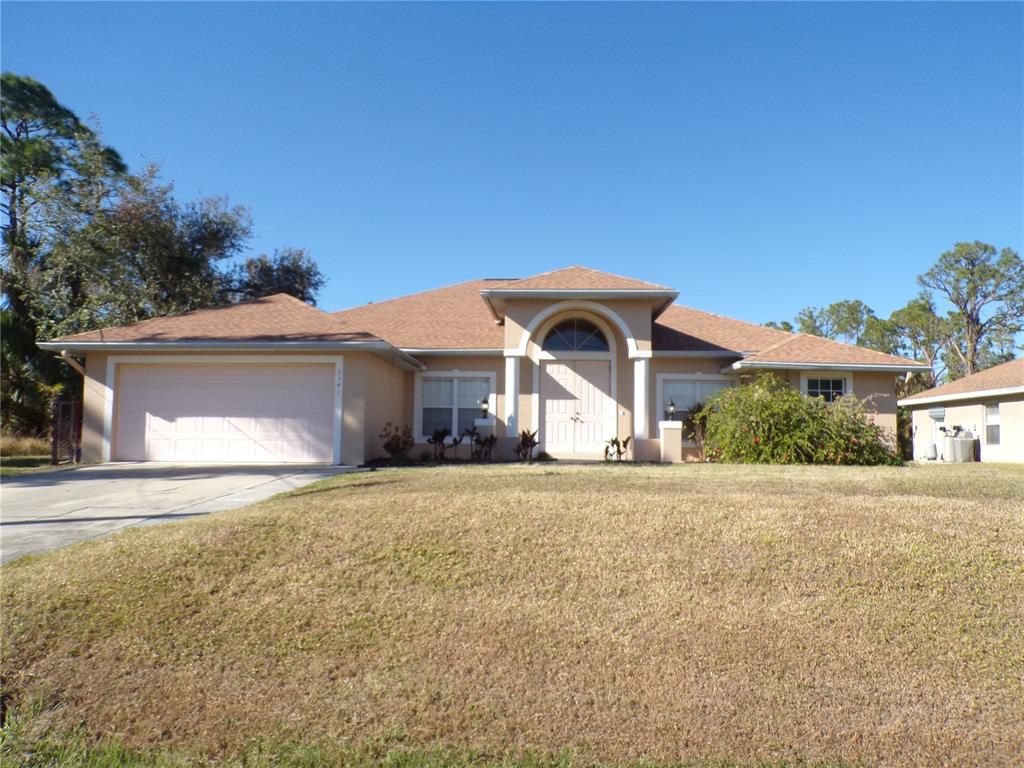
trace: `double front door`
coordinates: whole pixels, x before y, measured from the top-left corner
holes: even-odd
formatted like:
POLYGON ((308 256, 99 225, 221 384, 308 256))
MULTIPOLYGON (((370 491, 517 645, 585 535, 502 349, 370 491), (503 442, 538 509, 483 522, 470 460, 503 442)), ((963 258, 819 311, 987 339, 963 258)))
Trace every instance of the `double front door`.
POLYGON ((541 448, 554 455, 571 455, 598 456, 602 454, 607 440, 614 436, 615 406, 610 393, 611 362, 607 359, 599 360, 578 359, 574 360, 542 360, 540 369, 541 448))

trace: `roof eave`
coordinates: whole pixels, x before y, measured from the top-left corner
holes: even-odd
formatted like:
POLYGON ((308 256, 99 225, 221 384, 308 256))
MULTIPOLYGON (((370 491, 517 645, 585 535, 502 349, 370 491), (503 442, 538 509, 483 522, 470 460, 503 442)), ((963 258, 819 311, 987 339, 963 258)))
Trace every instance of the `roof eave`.
POLYGON ((498 325, 504 323, 505 303, 508 299, 555 299, 572 300, 647 299, 660 299, 664 300, 652 309, 652 323, 671 306, 678 297, 678 291, 670 289, 511 289, 481 289, 480 294, 498 325))
POLYGON ((829 362, 804 363, 776 361, 761 361, 739 360, 727 367, 724 371, 750 369, 822 370, 851 371, 868 371, 901 373, 931 370, 929 365, 911 363, 901 364, 896 363, 876 364, 829 362))
POLYGON ((898 400, 897 405, 904 406, 926 405, 944 402, 983 399, 1020 394, 1024 394, 1024 386, 1012 386, 1014 387, 997 388, 968 392, 922 397, 915 396, 898 400))
POLYGON ((502 356, 504 352, 504 348, 414 348, 404 347, 400 350, 412 356, 424 355, 463 356, 502 356))
POLYGON ((140 342, 96 342, 56 340, 48 342, 38 342, 36 346, 47 351, 87 353, 91 352, 173 352, 201 350, 205 352, 272 351, 313 351, 340 350, 367 351, 382 357, 395 357, 399 365, 408 370, 424 370, 426 366, 411 355, 383 340, 309 341, 224 341, 220 340, 200 341, 140 342))
POLYGON ((678 291, 670 289, 505 289, 482 289, 480 294, 486 298, 518 298, 522 299, 541 298, 569 298, 592 299, 634 298, 667 298, 671 304, 678 296, 678 291))

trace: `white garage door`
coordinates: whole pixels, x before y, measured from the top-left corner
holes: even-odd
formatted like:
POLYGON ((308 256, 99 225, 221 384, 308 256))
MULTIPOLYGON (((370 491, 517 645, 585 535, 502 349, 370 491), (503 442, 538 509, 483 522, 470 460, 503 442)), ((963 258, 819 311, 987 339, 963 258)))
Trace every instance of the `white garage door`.
POLYGON ((126 364, 118 367, 114 456, 120 460, 220 462, 331 462, 333 458, 334 390, 335 368, 333 364, 206 365, 202 364, 126 364))

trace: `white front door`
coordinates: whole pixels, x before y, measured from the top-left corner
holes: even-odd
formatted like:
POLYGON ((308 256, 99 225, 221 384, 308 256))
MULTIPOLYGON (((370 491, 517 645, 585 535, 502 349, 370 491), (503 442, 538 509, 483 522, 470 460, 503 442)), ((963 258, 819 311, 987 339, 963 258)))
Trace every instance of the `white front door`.
POLYGON ((542 415, 540 442, 542 449, 554 455, 581 455, 598 456, 602 454, 607 440, 614 435, 614 405, 610 396, 610 360, 582 360, 542 361, 540 376, 540 392, 542 415))

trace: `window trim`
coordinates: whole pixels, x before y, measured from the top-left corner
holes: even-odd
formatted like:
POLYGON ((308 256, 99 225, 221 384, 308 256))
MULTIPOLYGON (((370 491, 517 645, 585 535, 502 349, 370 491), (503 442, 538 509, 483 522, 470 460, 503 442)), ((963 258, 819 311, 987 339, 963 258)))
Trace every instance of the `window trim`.
POLYGON ((802 370, 800 373, 800 390, 803 395, 808 396, 808 383, 809 379, 844 379, 844 395, 853 394, 853 373, 848 371, 810 370, 802 370))
POLYGON ((551 353, 594 353, 609 354, 611 345, 606 334, 601 327, 588 318, 577 316, 571 316, 558 321, 548 327, 540 344, 541 351, 551 353), (577 347, 569 349, 549 349, 545 346, 552 335, 557 333, 562 339, 567 341, 566 337, 559 331, 559 327, 568 323, 573 323, 573 333, 577 333, 577 324, 584 323, 594 328, 584 341, 588 340, 596 335, 604 345, 604 349, 584 349, 577 347))
MULTIPOLYGON (((664 420, 664 384, 668 381, 693 381, 697 382, 704 381, 723 382, 730 386, 737 386, 739 382, 737 377, 723 374, 706 374, 701 372, 693 373, 679 373, 665 372, 656 374, 656 404, 659 423, 664 420)), ((696 443, 684 437, 683 442, 683 447, 695 447, 696 443)))
POLYGON ((999 402, 987 403, 983 404, 984 412, 983 411, 984 437, 984 446, 998 449, 1001 445, 1001 411, 999 402), (999 439, 995 442, 990 442, 988 430, 989 426, 996 426, 999 430, 999 439), (990 421, 989 410, 990 406, 996 409, 995 421, 990 421))
MULTIPOLYGON (((422 425, 423 398, 422 393, 422 383, 424 378, 450 378, 455 380, 475 378, 488 380, 488 387, 489 419, 493 419, 497 411, 496 372, 492 371, 465 371, 458 369, 450 370, 436 370, 416 372, 414 383, 414 403, 413 426, 414 439, 418 443, 425 443, 430 436, 424 435, 422 425)), ((457 382, 453 386, 452 426, 456 426, 457 412, 457 382)), ((450 443, 457 435, 452 434, 445 441, 450 443)))

